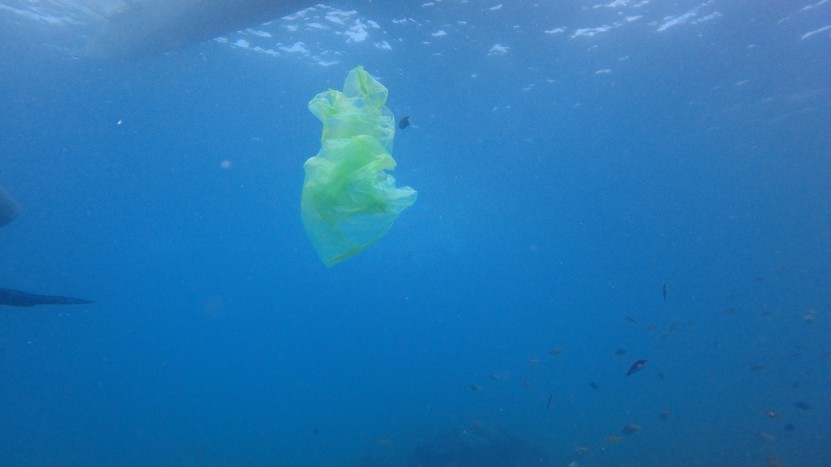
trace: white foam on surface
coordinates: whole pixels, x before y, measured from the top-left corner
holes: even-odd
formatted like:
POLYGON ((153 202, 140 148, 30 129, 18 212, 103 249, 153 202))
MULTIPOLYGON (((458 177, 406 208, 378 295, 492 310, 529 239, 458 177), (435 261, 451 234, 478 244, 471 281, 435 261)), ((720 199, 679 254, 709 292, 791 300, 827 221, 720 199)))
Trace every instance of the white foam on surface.
POLYGON ((509 49, 509 47, 501 45, 502 44, 495 44, 488 50, 488 55, 504 55, 508 53, 509 49))
POLYGON ((831 25, 827 25, 822 27, 808 32, 803 34, 800 39, 804 40, 810 37, 828 30, 831 30, 831 25))

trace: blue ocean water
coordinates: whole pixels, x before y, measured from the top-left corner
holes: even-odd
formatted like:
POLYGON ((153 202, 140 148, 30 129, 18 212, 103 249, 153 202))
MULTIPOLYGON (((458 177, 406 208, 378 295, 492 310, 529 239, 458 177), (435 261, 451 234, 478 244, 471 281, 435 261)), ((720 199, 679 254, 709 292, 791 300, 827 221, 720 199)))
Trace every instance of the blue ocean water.
POLYGON ((342 2, 161 55, 112 61, 91 60, 72 53, 87 38, 79 8, 0 2, 0 185, 24 206, 20 217, 0 230, 0 287, 89 298, 95 305, 0 309, 0 464, 11 466, 702 466, 830 466, 831 457, 831 87, 831 1, 528 1, 342 2), (349 69, 361 64, 389 89, 389 109, 413 122, 395 138, 396 179, 420 195, 381 242, 331 269, 320 263, 299 219, 303 162, 320 148, 320 124, 305 106, 319 91, 340 88, 349 69), (625 376, 637 360, 649 361, 641 371, 625 376))

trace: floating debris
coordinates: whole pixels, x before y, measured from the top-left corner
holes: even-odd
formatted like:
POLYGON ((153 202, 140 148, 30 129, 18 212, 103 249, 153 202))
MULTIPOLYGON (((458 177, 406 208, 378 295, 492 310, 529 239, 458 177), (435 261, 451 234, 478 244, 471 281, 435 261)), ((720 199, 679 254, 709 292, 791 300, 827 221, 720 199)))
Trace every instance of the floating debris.
POLYGON ((630 367, 625 376, 629 376, 635 373, 640 371, 645 367, 648 362, 648 360, 642 359, 634 362, 630 367))

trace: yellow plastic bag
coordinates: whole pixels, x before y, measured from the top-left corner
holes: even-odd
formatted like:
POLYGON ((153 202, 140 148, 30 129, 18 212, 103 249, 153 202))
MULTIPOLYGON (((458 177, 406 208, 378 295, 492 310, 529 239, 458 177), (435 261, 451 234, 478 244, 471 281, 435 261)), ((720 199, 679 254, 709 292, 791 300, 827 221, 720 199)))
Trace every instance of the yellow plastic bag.
POLYGON ((360 66, 348 73, 343 92, 332 90, 318 94, 309 103, 309 110, 323 122, 321 148, 317 155, 307 160, 304 165, 305 175, 301 201, 301 216, 305 229, 322 261, 329 267, 364 250, 386 234, 400 213, 415 202, 418 193, 409 187, 396 187, 395 180, 387 171, 395 169, 396 163, 391 154, 395 128, 395 118, 385 105, 388 90, 360 66))

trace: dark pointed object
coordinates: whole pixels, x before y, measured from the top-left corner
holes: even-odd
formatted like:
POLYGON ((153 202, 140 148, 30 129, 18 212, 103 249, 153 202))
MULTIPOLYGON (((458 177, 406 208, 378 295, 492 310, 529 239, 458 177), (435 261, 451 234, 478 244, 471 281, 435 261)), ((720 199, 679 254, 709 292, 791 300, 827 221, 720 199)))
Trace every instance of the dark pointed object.
POLYGON ((90 304, 95 302, 88 300, 72 297, 32 294, 16 290, 4 288, 0 288, 0 305, 20 307, 32 307, 36 305, 62 305, 85 304, 90 304))
POLYGON ((410 118, 409 116, 405 116, 400 119, 398 123, 398 127, 403 130, 403 129, 407 128, 410 124, 410 118))
POLYGON ((641 370, 645 367, 648 362, 648 360, 643 359, 639 360, 638 360, 631 365, 627 373, 626 372, 626 376, 629 376, 641 370))

